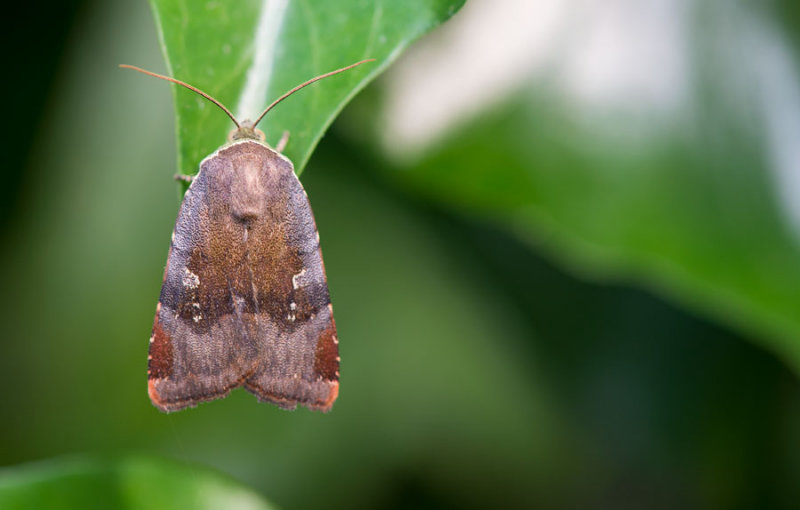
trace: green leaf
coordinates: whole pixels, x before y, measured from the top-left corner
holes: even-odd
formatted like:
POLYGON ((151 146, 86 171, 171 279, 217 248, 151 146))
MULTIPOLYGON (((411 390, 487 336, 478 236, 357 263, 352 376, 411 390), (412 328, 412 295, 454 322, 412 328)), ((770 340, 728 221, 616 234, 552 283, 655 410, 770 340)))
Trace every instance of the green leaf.
MULTIPOLYGON (((796 181, 786 177, 797 172, 797 125, 800 89, 788 70, 800 57, 797 47, 788 45, 777 16, 756 19, 744 15, 736 2, 717 2, 691 12, 705 20, 727 20, 695 24, 691 18, 678 18, 687 34, 695 29, 692 48, 672 48, 688 66, 682 73, 669 74, 654 58, 642 68, 603 69, 607 81, 594 88, 590 82, 574 85, 572 53, 566 52, 548 70, 548 78, 529 81, 523 92, 454 132, 419 164, 396 173, 396 178, 426 197, 478 218, 490 217, 580 273, 595 278, 639 283, 745 332, 781 356, 800 372, 800 222, 796 181), (679 84, 662 103, 645 94, 613 93, 618 83, 635 88, 644 76, 656 77, 660 84, 679 84), (599 91, 595 96, 580 96, 583 90, 599 91)), ((626 48, 653 44, 649 36, 626 44, 626 48)), ((635 19, 618 34, 637 33, 635 19)))
MULTIPOLYGON (((314 148, 336 115, 353 96, 392 62, 412 41, 454 14, 466 0, 405 0, 401 2, 349 0, 322 2, 275 0, 238 0, 234 2, 191 3, 184 0, 150 0, 155 14, 169 74, 201 89, 228 106, 240 120, 254 120, 270 102, 294 86, 313 77, 367 58, 373 57, 376 61, 319 82, 287 99, 264 119, 259 126, 266 134, 268 143, 275 144, 285 130, 291 134, 285 154, 294 162, 297 174, 301 172, 314 148)), ((196 174, 200 161, 224 143, 233 126, 225 114, 196 94, 176 86, 175 93, 179 171, 184 174, 196 174)))
POLYGON ((70 508, 161 509, 190 508, 201 509, 235 508, 268 510, 273 507, 252 490, 220 474, 204 468, 145 457, 106 459, 91 457, 66 458, 7 468, 0 471, 0 508, 15 509, 31 508, 66 509, 70 508))

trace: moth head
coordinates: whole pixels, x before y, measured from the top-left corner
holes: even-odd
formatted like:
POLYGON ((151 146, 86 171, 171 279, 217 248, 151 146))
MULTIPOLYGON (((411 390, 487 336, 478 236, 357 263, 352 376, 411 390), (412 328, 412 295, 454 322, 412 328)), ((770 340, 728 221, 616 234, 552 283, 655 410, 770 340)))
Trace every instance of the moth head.
POLYGON ((254 123, 249 120, 244 120, 234 129, 228 134, 228 140, 232 142, 233 141, 245 139, 252 139, 265 142, 265 136, 264 132, 256 128, 254 123))
POLYGON ((315 77, 300 84, 288 91, 271 103, 258 117, 254 122, 247 120, 239 122, 231 112, 221 102, 199 89, 189 84, 173 78, 148 71, 134 66, 126 65, 120 65, 120 67, 136 70, 142 73, 180 85, 200 95, 213 103, 226 113, 237 127, 229 134, 228 139, 231 141, 245 139, 251 139, 261 141, 265 141, 265 135, 263 131, 256 129, 256 127, 269 111, 282 101, 299 90, 319 80, 342 72, 367 62, 373 61, 376 59, 366 59, 350 65, 315 77))

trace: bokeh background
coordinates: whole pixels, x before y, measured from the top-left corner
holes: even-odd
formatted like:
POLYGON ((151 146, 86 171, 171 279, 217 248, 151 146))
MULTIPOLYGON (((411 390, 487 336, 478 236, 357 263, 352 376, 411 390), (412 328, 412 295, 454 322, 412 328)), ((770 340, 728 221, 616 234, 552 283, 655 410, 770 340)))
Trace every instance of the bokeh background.
POLYGON ((166 416, 152 408, 145 391, 147 347, 169 239, 179 204, 175 174, 174 122, 169 87, 150 87, 115 67, 122 62, 164 71, 154 23, 146 2, 67 0, 16 15, 2 36, 8 49, 4 75, 4 184, 0 189, 0 309, 3 313, 0 365, 0 474, 9 477, 55 459, 142 456, 215 471, 250 486, 278 507, 792 508, 800 498, 800 236, 800 37, 800 9, 790 0, 751 5, 743 1, 469 1, 460 14, 420 42, 345 111, 315 152, 302 177, 317 217, 341 343, 341 396, 329 415, 262 406, 246 393, 166 416))

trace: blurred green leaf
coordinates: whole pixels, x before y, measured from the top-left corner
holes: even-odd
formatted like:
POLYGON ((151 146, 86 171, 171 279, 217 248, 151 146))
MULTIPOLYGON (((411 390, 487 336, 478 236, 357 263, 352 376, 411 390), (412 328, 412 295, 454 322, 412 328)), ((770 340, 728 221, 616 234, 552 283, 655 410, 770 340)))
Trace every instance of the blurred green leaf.
POLYGON ((81 457, 68 459, 61 459, 3 469, 0 473, 0 508, 9 509, 39 508, 58 509, 78 508, 83 509, 170 509, 181 508, 204 509, 265 509, 275 508, 253 491, 228 477, 206 469, 147 457, 133 457, 110 459, 81 457))
MULTIPOLYGON (((529 80, 521 93, 452 133, 417 165, 395 173, 397 179, 432 200, 477 217, 491 217, 530 243, 544 248, 578 272, 593 278, 635 281, 745 331, 800 369, 800 227, 796 212, 797 192, 787 175, 797 172, 794 108, 800 90, 786 67, 800 59, 797 48, 784 43, 781 27, 772 17, 748 17, 737 3, 717 2, 670 22, 687 24, 681 29, 694 33, 692 49, 674 48, 678 61, 689 66, 670 75, 658 61, 624 63, 615 69, 597 68, 614 79, 593 89, 593 82, 574 82, 573 66, 592 51, 559 54, 546 79, 529 80), (656 77, 660 84, 676 84, 662 102, 636 88, 644 76, 656 77)), ((636 43, 638 21, 624 26, 636 43)), ((640 44, 652 44, 653 37, 638 40, 640 44)))
MULTIPOLYGON (((312 151, 335 116, 355 94, 399 56, 412 41, 454 14, 466 0, 417 0, 398 2, 343 0, 335 2, 288 2, 284 0, 251 0, 232 2, 207 2, 192 6, 181 0, 150 0, 156 17, 169 74, 198 87, 227 105, 240 120, 253 119, 274 99, 297 84, 322 73, 368 58, 376 61, 314 85, 282 104, 267 116, 258 127, 266 133, 268 142, 275 144, 285 130, 291 132, 286 154, 294 161, 297 174, 302 171, 312 151)), ((176 86, 175 94, 179 172, 194 175, 201 160, 222 145, 233 126, 225 114, 199 96, 176 86)))

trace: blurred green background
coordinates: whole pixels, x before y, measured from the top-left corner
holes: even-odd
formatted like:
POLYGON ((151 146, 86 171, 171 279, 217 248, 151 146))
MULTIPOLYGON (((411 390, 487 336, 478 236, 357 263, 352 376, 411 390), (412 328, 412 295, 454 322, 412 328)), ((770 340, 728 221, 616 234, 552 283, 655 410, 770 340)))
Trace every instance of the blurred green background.
POLYGON ((44 499, 6 500, 47 506, 63 497, 63 486, 89 496, 99 506, 147 507, 169 489, 180 502, 182 486, 168 475, 178 464, 198 486, 208 475, 224 486, 240 481, 280 508, 529 507, 556 508, 792 508, 800 498, 800 230, 800 9, 790 0, 751 5, 744 1, 474 2, 419 43, 349 107, 317 148, 302 176, 317 218, 341 343, 341 396, 329 415, 263 406, 245 392, 183 412, 163 416, 145 394, 148 339, 177 208, 173 109, 169 89, 116 69, 119 62, 165 70, 152 17, 145 2, 68 1, 17 15, 6 33, 5 179, 1 191, 0 303, 5 315, 0 363, 0 494, 26 488, 44 499), (130 499, 105 500, 102 488, 139 472, 130 499), (68 475, 86 467, 104 473, 97 485, 76 483, 68 475))

